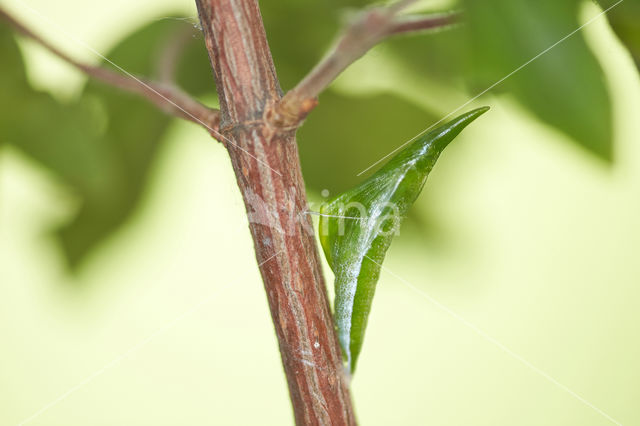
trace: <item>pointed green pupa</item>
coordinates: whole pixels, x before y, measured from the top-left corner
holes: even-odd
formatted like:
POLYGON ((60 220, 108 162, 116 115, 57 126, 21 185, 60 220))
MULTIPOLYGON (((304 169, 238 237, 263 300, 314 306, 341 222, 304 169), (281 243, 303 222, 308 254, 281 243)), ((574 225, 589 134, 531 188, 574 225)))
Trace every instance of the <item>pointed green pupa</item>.
POLYGON ((361 350, 366 326, 376 285, 380 274, 380 268, 393 236, 399 228, 401 220, 420 193, 432 168, 444 148, 469 124, 490 108, 484 107, 469 112, 421 136, 397 154, 377 172, 356 187, 329 200, 322 206, 319 231, 321 243, 327 260, 335 275, 335 294, 334 313, 339 339, 349 371, 353 373, 361 350))

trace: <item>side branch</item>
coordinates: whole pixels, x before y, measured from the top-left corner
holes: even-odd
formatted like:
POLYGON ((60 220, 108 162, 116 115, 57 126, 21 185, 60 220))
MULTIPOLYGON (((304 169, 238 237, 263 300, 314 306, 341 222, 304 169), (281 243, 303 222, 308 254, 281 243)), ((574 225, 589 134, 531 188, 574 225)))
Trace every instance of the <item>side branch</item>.
POLYGON ((331 52, 313 68, 307 76, 294 88, 287 93, 280 102, 273 107, 268 117, 275 127, 297 127, 307 115, 316 105, 319 94, 333 82, 344 70, 378 43, 391 36, 444 28, 458 22, 460 14, 458 12, 445 14, 437 14, 422 16, 415 16, 397 17, 396 14, 409 2, 399 2, 389 7, 373 9, 365 12, 347 28, 331 52))
POLYGON ((387 36, 393 36, 433 30, 443 29, 456 24, 460 21, 461 12, 451 12, 449 13, 428 15, 424 16, 408 16, 396 19, 387 33, 387 36))
POLYGON ((212 135, 218 135, 219 119, 219 111, 205 106, 178 88, 170 84, 153 82, 142 78, 113 71, 109 69, 79 62, 36 34, 0 7, 0 17, 13 27, 17 32, 31 39, 59 58, 91 77, 104 83, 129 92, 137 94, 142 96, 167 113, 199 124, 207 128, 212 135))

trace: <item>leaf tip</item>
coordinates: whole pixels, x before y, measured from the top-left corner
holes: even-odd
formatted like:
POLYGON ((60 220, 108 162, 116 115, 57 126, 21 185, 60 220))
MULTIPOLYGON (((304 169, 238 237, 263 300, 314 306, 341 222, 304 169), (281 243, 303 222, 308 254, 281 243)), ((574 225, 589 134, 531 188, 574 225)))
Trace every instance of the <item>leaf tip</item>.
POLYGON ((483 106, 470 111, 462 117, 464 117, 473 120, 474 120, 491 109, 490 108, 489 106, 483 106))

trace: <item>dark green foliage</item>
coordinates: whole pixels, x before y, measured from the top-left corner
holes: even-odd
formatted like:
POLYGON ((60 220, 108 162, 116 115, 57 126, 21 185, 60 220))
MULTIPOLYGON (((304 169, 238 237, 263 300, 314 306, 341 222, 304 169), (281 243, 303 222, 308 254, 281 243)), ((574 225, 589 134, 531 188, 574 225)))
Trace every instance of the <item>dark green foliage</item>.
POLYGON ((261 11, 272 54, 282 88, 286 91, 296 85, 304 76, 323 56, 335 40, 337 32, 343 27, 343 20, 350 9, 356 11, 368 6, 373 2, 364 0, 330 0, 314 1, 281 0, 260 2, 261 11))
POLYGON ((527 0, 496 0, 488 1, 464 0, 468 25, 471 52, 474 88, 485 88, 498 81, 539 55, 536 59, 529 63, 502 83, 521 103, 542 120, 567 134, 582 146, 605 160, 610 160, 612 156, 612 138, 611 107, 600 66, 586 44, 582 33, 578 32, 561 41, 581 26, 577 18, 579 1, 538 0, 534 2, 527 0))
POLYGON ((603 9, 611 8, 607 14, 611 27, 622 42, 626 46, 633 58, 638 68, 640 69, 640 0, 625 0, 620 3, 616 0, 598 0, 603 9))
POLYGON ((577 0, 562 1, 552 0, 461 0, 462 24, 454 29, 434 34, 402 37, 390 42, 396 55, 408 65, 436 80, 456 88, 465 88, 472 97, 490 88, 492 94, 509 93, 540 120, 556 128, 572 138, 575 142, 600 158, 609 161, 613 156, 611 106, 601 68, 585 41, 583 31, 578 31, 567 37, 581 26, 578 16, 581 2, 577 0))
MULTIPOLYGON (((380 94, 368 96, 347 96, 330 90, 321 95, 321 102, 299 131, 299 142, 303 172, 307 185, 319 189, 327 189, 332 193, 336 193, 356 185, 361 179, 357 174, 394 150, 400 145, 425 129, 425 118, 430 117, 417 106, 391 94, 380 94)), ((431 122, 437 121, 432 117, 431 122)))
MULTIPOLYGON (((47 94, 35 91, 27 83, 20 54, 9 30, 3 23, 0 38, 1 54, 6 65, 0 78, 0 85, 3 89, 1 140, 15 145, 63 181, 79 200, 78 214, 57 232, 70 265, 74 268, 93 247, 114 231, 130 215, 138 200, 144 187, 149 169, 159 148, 159 143, 171 118, 140 97, 114 89, 99 82, 89 81, 77 101, 67 104, 60 103, 47 94)), ((133 74, 153 76, 157 69, 159 58, 170 37, 185 29, 185 22, 165 20, 150 25, 127 38, 108 55, 112 61, 133 74)), ((184 54, 190 65, 177 64, 178 81, 185 81, 197 93, 212 92, 214 88, 207 56, 202 41, 191 43, 184 54), (206 78, 210 82, 207 89, 203 83, 206 78)))

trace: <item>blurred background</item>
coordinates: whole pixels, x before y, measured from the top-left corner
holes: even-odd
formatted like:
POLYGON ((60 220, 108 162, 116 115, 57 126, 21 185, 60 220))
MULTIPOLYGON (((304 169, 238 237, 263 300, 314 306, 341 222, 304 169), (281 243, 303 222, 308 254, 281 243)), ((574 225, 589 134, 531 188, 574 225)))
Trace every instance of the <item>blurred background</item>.
MULTIPOLYGON (((626 0, 609 11, 610 23, 600 12, 615 3, 582 1, 468 0, 460 2, 421 1, 415 12, 465 8, 466 24, 449 30, 394 39, 380 45, 344 73, 321 98, 298 137, 311 206, 316 211, 325 194, 334 195, 362 180, 361 171, 579 27, 588 25, 461 110, 489 104, 491 111, 473 124, 446 150, 389 252, 378 288, 352 393, 362 425, 573 425, 640 424, 640 342, 640 142, 640 84, 637 71, 640 12, 637 0, 626 0)), ((168 118, 140 99, 91 81, 29 40, 14 37, 4 22, 0 22, 0 403, 1 425, 284 425, 293 423, 285 380, 241 200, 225 150, 196 125, 168 118)), ((193 3, 179 0, 88 2, 73 0, 2 0, 2 5, 48 40, 84 62, 100 63, 96 50, 130 72, 155 77, 168 69, 183 88, 213 107, 218 102, 193 3)), ((366 1, 260 2, 282 88, 291 88, 326 51, 339 28, 366 1)))

